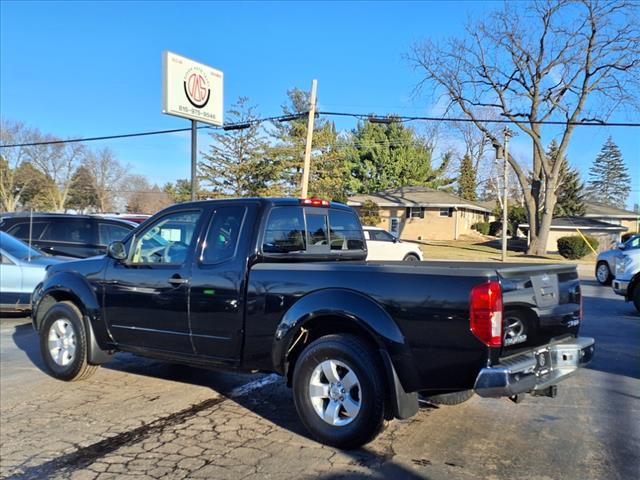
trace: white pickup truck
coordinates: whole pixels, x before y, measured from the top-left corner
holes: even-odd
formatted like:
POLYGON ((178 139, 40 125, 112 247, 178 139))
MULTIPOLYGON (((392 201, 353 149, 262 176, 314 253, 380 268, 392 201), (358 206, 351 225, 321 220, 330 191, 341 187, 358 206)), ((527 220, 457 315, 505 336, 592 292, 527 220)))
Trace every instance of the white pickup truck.
POLYGON ((640 249, 634 249, 621 252, 623 253, 616 258, 615 273, 615 278, 612 283, 614 292, 625 297, 625 301, 633 301, 636 308, 640 313, 640 249))

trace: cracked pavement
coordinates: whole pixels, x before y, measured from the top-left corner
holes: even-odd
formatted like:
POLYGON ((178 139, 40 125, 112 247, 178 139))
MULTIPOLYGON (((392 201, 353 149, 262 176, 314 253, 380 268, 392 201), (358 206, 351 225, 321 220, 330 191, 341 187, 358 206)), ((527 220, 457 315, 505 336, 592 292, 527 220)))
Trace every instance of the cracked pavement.
POLYGON ((122 353, 87 381, 67 383, 54 380, 43 373, 36 335, 26 318, 3 318, 0 324, 0 478, 105 479, 139 478, 250 479, 322 478, 495 479, 519 476, 527 478, 630 479, 640 471, 640 427, 634 419, 640 418, 640 317, 609 289, 587 280, 584 284, 586 318, 581 333, 597 337, 596 357, 589 368, 561 384, 556 399, 527 397, 522 403, 476 398, 456 407, 424 408, 413 419, 389 422, 381 435, 372 443, 356 451, 342 451, 319 444, 310 438, 297 418, 290 391, 277 376, 217 372, 157 362, 122 353))

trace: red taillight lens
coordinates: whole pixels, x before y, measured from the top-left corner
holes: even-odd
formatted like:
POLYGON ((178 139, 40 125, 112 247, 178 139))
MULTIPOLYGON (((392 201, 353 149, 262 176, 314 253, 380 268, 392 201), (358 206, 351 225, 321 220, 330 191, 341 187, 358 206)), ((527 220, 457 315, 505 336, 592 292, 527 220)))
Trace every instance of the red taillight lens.
POLYGON ((301 204, 306 206, 321 207, 327 207, 331 206, 329 201, 317 198, 309 198, 307 199, 302 199, 300 200, 301 204))
POLYGON ((502 294, 500 284, 496 281, 492 281, 475 286, 472 288, 470 296, 470 328, 474 335, 486 345, 490 347, 500 347, 502 344, 502 294))

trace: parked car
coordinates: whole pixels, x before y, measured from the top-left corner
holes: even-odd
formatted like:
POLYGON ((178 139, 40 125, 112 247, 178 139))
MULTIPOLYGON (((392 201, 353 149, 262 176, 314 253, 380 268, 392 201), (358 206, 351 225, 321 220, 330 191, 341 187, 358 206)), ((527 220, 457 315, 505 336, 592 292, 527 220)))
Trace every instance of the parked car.
POLYGON ((106 246, 114 241, 120 240, 136 227, 136 223, 118 219, 110 219, 96 216, 65 214, 39 214, 29 215, 21 214, 7 215, 0 217, 0 231, 4 231, 40 249, 47 254, 83 258, 106 253, 106 246))
POLYGON ((597 257, 595 275, 598 282, 603 285, 610 285, 614 277, 616 258, 620 256, 623 251, 628 251, 636 249, 640 249, 640 234, 631 237, 624 242, 617 244, 616 248, 601 252, 597 257))
POLYGON ((374 261, 390 261, 394 260, 413 261, 419 261, 423 260, 423 255, 418 245, 401 241, 391 233, 379 227, 365 226, 363 228, 366 241, 368 253, 367 260, 374 261))
POLYGON ((110 244, 107 255, 53 266, 34 294, 33 323, 40 337, 40 348, 48 373, 61 380, 85 379, 119 350, 163 360, 216 368, 280 373, 293 388, 294 404, 303 424, 319 441, 343 448, 357 447, 376 437, 386 419, 407 418, 418 412, 418 393, 441 403, 457 403, 469 399, 474 391, 484 397, 510 397, 516 401, 525 391, 538 396, 556 396, 556 384, 589 362, 594 352, 594 339, 577 336, 582 318, 580 284, 575 265, 423 262, 366 262, 367 248, 357 213, 347 206, 316 199, 232 199, 182 203, 158 213, 125 239, 110 244))
POLYGON ((17 312, 28 312, 31 308, 31 295, 35 287, 44 279, 46 267, 65 261, 65 259, 46 255, 38 249, 31 247, 10 235, 0 231, 0 313, 17 312))
POLYGON ((637 248, 633 249, 625 249, 620 256, 616 257, 615 278, 613 281, 613 289, 616 294, 624 296, 625 301, 633 301, 635 307, 640 313, 640 249, 637 248))

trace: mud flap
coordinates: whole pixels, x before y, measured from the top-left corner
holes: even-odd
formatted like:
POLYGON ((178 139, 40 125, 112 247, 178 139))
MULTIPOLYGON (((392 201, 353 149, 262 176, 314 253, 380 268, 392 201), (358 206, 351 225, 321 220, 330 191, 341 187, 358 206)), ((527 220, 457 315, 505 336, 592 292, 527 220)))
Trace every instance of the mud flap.
POLYGON ((387 383, 391 388, 389 395, 391 409, 390 413, 392 418, 405 419, 412 417, 418 412, 419 408, 418 397, 417 392, 407 393, 401 384, 389 355, 387 351, 381 349, 380 353, 384 363, 387 383))

